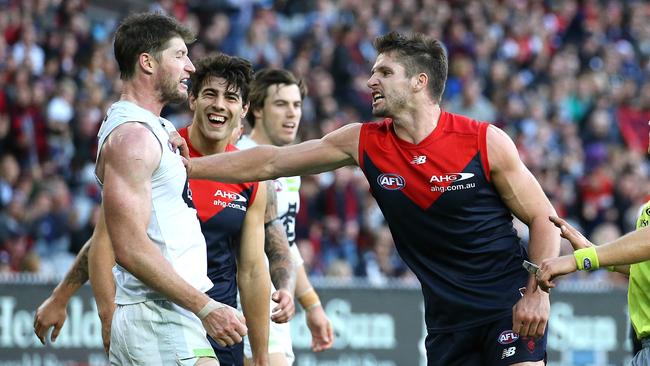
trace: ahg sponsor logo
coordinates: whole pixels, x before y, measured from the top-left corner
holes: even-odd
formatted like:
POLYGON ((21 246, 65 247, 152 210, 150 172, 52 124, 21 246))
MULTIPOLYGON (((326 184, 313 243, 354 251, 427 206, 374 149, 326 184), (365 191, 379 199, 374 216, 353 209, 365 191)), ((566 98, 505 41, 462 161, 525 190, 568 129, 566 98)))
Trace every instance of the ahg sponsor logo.
POLYGON ((506 344, 510 344, 514 342, 519 338, 519 334, 514 332, 511 330, 506 330, 508 331, 503 331, 498 337, 498 341, 499 343, 504 345, 506 344))
POLYGON ((378 184, 385 189, 390 190, 402 190, 405 186, 405 182, 404 178, 399 175, 391 173, 381 174, 377 179, 378 184))
POLYGON ((474 177, 474 173, 446 173, 439 175, 433 175, 430 179, 430 183, 446 183, 462 181, 470 178, 474 177))
POLYGON ((215 197, 220 197, 226 199, 228 199, 235 202, 246 202, 246 198, 234 192, 227 191, 223 191, 219 189, 215 191, 214 196, 215 197))

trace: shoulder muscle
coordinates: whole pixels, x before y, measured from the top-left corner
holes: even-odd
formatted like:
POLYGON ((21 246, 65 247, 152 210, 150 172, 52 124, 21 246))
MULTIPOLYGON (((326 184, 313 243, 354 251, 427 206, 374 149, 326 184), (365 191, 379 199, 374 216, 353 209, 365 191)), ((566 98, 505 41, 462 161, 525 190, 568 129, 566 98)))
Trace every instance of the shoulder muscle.
POLYGON ((509 170, 517 167, 521 162, 516 146, 509 136, 502 130, 495 126, 490 125, 487 130, 486 138, 487 142, 488 158, 490 169, 492 173, 497 173, 505 170, 509 170))
POLYGON ((159 164, 162 154, 162 149, 160 143, 150 130, 140 123, 135 122, 131 123, 126 123, 116 128, 108 137, 102 149, 102 153, 105 164, 110 165, 117 170, 131 171, 132 173, 143 172, 151 173, 156 169, 159 164))

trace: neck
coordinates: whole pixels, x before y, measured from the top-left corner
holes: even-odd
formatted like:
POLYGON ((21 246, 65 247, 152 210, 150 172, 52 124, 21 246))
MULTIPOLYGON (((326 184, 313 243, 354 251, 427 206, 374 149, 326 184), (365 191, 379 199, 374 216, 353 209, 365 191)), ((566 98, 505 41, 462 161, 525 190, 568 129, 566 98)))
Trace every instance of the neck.
POLYGON ((431 102, 407 111, 403 114, 393 118, 395 132, 400 139, 414 144, 418 144, 431 134, 436 127, 441 113, 440 107, 437 103, 431 102))
POLYGON ((155 115, 159 117, 164 104, 154 92, 154 88, 145 81, 134 79, 135 80, 125 81, 120 100, 131 102, 153 113, 155 115))
POLYGON ((264 133, 262 128, 259 124, 259 122, 255 124, 257 128, 253 128, 249 136, 253 141, 259 145, 273 145, 269 138, 267 134, 264 133))
POLYGON ((188 132, 189 142, 196 151, 203 155, 210 155, 225 152, 226 148, 229 143, 227 139, 221 140, 212 140, 205 137, 193 122, 188 128, 188 132))

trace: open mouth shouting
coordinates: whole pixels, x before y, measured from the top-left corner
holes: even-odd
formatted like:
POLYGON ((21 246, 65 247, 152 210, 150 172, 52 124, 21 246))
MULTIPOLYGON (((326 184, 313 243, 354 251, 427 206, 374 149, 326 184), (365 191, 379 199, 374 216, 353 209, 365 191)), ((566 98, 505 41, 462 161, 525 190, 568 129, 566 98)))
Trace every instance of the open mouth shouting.
POLYGON ((373 102, 373 106, 374 105, 378 103, 384 99, 384 95, 380 92, 378 91, 376 91, 372 93, 373 102))

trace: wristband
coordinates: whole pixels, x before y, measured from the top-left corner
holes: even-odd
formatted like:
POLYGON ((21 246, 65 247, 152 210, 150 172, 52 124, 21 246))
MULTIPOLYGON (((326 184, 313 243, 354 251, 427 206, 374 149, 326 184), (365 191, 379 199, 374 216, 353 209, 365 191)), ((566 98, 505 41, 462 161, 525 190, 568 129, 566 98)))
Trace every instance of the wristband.
POLYGON ((595 247, 591 247, 587 248, 580 249, 575 251, 574 254, 578 270, 594 270, 599 268, 599 262, 595 247))
POLYGON ((608 266, 606 267, 608 271, 612 272, 616 272, 615 266, 608 266))
POLYGON ((210 299, 210 300, 197 314, 197 315, 201 321, 202 320, 210 313, 214 310, 225 307, 227 306, 223 304, 212 299, 210 299))
POLYGON ((298 300, 303 309, 307 311, 317 306, 321 305, 321 303, 318 295, 313 288, 311 288, 298 297, 298 300))

